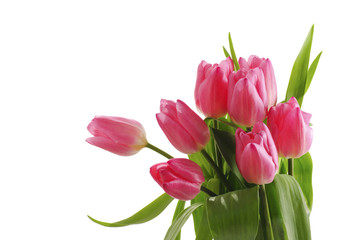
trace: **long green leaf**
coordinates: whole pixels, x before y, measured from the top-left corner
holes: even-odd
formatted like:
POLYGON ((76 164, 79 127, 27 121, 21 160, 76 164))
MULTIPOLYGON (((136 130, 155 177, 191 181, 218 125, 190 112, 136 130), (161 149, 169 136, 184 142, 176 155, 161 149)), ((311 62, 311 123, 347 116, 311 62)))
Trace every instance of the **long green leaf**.
POLYGON ((223 47, 223 51, 225 55, 226 58, 230 57, 230 55, 224 46, 223 47))
POLYGON ((314 75, 317 68, 320 57, 321 57, 322 52, 322 50, 314 60, 311 65, 308 71, 307 76, 306 84, 305 89, 305 93, 306 93, 310 85, 314 75))
MULTIPOLYGON (((184 210, 185 205, 185 201, 179 200, 178 201, 173 217, 172 222, 174 222, 182 211, 184 210)), ((180 240, 181 238, 181 230, 176 238, 176 240, 180 240)))
POLYGON ((181 229, 192 213, 194 211, 199 207, 203 206, 205 204, 203 203, 195 203, 182 211, 179 215, 178 217, 172 224, 168 230, 164 239, 165 240, 174 240, 177 236, 181 229))
POLYGON ((305 91, 305 89, 307 78, 309 62, 313 36, 314 26, 312 26, 297 57, 294 63, 291 74, 286 94, 286 101, 288 101, 291 97, 295 97, 297 99, 300 106, 302 105, 303 98, 305 91))
POLYGON ((259 201, 258 186, 255 187, 231 192, 218 196, 209 198, 206 203, 206 208, 208 216, 208 220, 211 232, 215 240, 234 240, 255 239, 257 233, 259 221, 259 201))
MULTIPOLYGON (((195 234, 197 234, 201 225, 202 218, 205 211, 205 209, 203 208, 199 208, 193 212, 192 215, 193 215, 193 219, 195 234)), ((209 181, 203 184, 210 190, 217 194, 219 194, 220 190, 220 180, 217 178, 213 178, 209 180, 207 180, 209 181)), ((199 203, 200 202, 204 203, 209 196, 203 192, 200 192, 195 198, 191 200, 191 204, 199 203)))
POLYGON ((111 223, 110 223, 99 221, 89 216, 88 217, 94 222, 104 226, 111 227, 121 227, 135 224, 139 224, 144 223, 153 219, 159 215, 173 200, 174 199, 167 194, 165 193, 159 197, 141 210, 135 214, 128 218, 117 222, 111 223))
MULTIPOLYGON (((198 230, 196 234, 196 240, 212 240, 213 238, 210 230, 207 215, 206 209, 205 211, 204 209, 200 223, 199 229, 198 230)), ((200 208, 196 209, 199 210, 199 209, 200 208)))
POLYGON ((270 212, 274 237, 275 240, 282 240, 286 239, 299 240, 310 240, 311 238, 308 210, 301 188, 295 178, 291 176, 283 174, 279 174, 275 176, 273 183, 266 185, 266 189, 270 212))
POLYGON ((237 70, 241 69, 240 68, 237 57, 236 56, 235 51, 233 46, 232 37, 231 39, 231 35, 230 32, 228 37, 229 39, 229 44, 231 53, 232 59, 234 63, 236 71, 237 70))
POLYGON ((211 130, 215 139, 216 143, 218 146, 219 150, 224 158, 228 164, 230 168, 239 181, 241 188, 246 188, 246 184, 244 179, 240 173, 236 163, 235 156, 236 149, 235 138, 234 134, 224 131, 212 128, 211 130))
POLYGON ((311 212, 313 201, 313 196, 312 179, 312 175, 313 165, 311 156, 308 152, 301 157, 296 159, 294 159, 294 176, 301 188, 305 198, 308 207, 311 212))

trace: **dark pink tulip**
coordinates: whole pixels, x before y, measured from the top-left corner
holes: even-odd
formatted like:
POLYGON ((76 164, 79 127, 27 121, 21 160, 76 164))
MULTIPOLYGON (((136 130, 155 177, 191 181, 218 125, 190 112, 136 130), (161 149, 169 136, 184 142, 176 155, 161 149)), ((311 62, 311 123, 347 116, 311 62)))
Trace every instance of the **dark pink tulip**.
POLYGON ((177 102, 162 99, 160 107, 160 113, 156 114, 156 117, 159 125, 162 129, 168 139, 176 149, 183 153, 190 154, 197 152, 203 149, 208 142, 210 138, 209 130, 208 127, 202 119, 191 109, 183 102, 181 100, 177 100, 177 102))
POLYGON ((298 103, 296 98, 292 97, 287 103, 280 103, 270 109, 267 123, 274 140, 280 156, 288 158, 296 158, 300 157, 309 151, 312 142, 313 136, 313 130, 309 125, 311 117, 311 114, 301 111, 298 103))
POLYGON ((257 122, 254 126, 251 132, 246 133, 241 128, 237 129, 235 137, 236 139, 236 162, 240 172, 247 182, 261 185, 272 182, 279 166, 277 150, 270 132, 266 125, 262 122, 257 122))
POLYGON ((264 76, 262 70, 258 68, 256 68, 248 71, 245 78, 242 70, 235 73, 230 74, 229 82, 228 103, 228 112, 233 122, 243 126, 252 127, 257 121, 262 121, 266 118, 268 107, 268 98, 265 85, 264 76))
POLYGON ((257 57, 259 56, 252 55, 248 58, 248 62, 243 58, 239 59, 240 70, 239 70, 242 74, 241 78, 246 77, 247 74, 249 70, 257 68, 261 69, 263 73, 264 77, 266 90, 268 98, 268 109, 272 106, 276 105, 277 101, 277 89, 275 77, 273 67, 271 61, 267 58, 268 59, 262 58, 257 57))
POLYGON ((194 94, 197 108, 201 112, 207 117, 218 118, 226 115, 227 111, 227 98, 228 78, 230 73, 233 72, 234 64, 230 57, 218 64, 212 65, 204 61, 199 64, 197 74, 197 79, 194 94))
POLYGON ((197 164, 193 162, 188 159, 180 158, 175 158, 163 163, 159 163, 155 165, 150 168, 150 173, 153 178, 162 188, 166 193, 175 198, 182 200, 190 200, 194 198, 200 191, 201 184, 205 181, 201 168, 197 164))
POLYGON ((138 122, 134 120, 120 117, 102 116, 96 116, 89 124, 87 128, 88 130, 94 137, 86 139, 87 142, 93 145, 122 156, 129 156, 135 154, 147 145, 147 141, 145 131, 142 125, 138 122))

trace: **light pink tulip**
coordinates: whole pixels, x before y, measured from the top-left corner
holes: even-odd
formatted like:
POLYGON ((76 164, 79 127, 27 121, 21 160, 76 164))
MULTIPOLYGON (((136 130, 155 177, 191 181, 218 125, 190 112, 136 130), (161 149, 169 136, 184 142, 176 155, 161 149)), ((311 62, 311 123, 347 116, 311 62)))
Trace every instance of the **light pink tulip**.
POLYGON ((197 74, 197 79, 194 94, 197 108, 201 112, 207 117, 218 118, 226 115, 227 111, 227 98, 228 78, 230 73, 233 72, 234 64, 230 57, 218 64, 212 65, 204 61, 199 64, 197 74))
POLYGON ((267 184, 273 181, 275 175, 279 167, 277 150, 270 132, 266 125, 262 122, 257 122, 254 126, 251 132, 246 133, 241 128, 237 129, 235 137, 236 139, 236 162, 240 172, 247 182, 261 185, 263 184, 267 184))
POLYGON ((89 124, 87 128, 88 130, 94 137, 86 139, 87 142, 93 145, 122 156, 129 156, 135 154, 147 145, 147 141, 145 131, 142 125, 137 121, 120 117, 102 116, 96 116, 89 124))
POLYGON ((246 77, 244 77, 244 74, 241 70, 235 73, 230 74, 229 82, 228 103, 228 112, 233 122, 243 126, 250 127, 254 125, 257 121, 262 121, 266 118, 268 107, 268 98, 265 85, 264 76, 262 70, 258 68, 248 70, 246 77))
POLYGON ((205 181, 201 168, 195 163, 188 159, 180 158, 175 158, 163 163, 159 163, 155 165, 150 168, 150 173, 153 178, 162 188, 166 193, 175 198, 182 200, 190 200, 194 198, 200 191, 201 184, 205 181))
POLYGON ((268 59, 262 58, 257 57, 259 56, 252 55, 248 58, 248 62, 243 58, 239 59, 240 70, 239 71, 241 72, 239 77, 242 78, 246 77, 247 74, 249 70, 257 68, 261 69, 263 73, 264 77, 266 90, 268 98, 268 103, 267 101, 268 109, 272 106, 276 105, 277 101, 277 89, 275 77, 273 67, 271 61, 267 58, 268 59))
POLYGON ((296 158, 300 157, 309 151, 312 143, 313 137, 313 129, 309 126, 310 120, 312 115, 308 113, 301 111, 298 103, 296 98, 292 97, 287 103, 280 103, 270 109, 267 123, 274 140, 280 156, 288 158, 296 158))
POLYGON ((160 106, 160 113, 156 114, 156 117, 159 125, 169 140, 176 149, 183 153, 190 154, 197 152, 203 149, 210 139, 210 135, 208 127, 202 119, 191 109, 183 102, 181 100, 177 100, 177 102, 162 99, 160 106))

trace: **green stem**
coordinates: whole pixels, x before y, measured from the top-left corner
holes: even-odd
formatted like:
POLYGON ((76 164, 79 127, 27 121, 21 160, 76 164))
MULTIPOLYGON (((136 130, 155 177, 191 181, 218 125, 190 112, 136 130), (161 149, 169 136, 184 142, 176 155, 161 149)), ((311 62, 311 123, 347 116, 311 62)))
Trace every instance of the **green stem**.
POLYGON ((246 130, 247 132, 251 132, 252 130, 252 128, 251 127, 247 127, 246 130))
POLYGON ((288 174, 291 176, 295 175, 294 174, 294 162, 293 158, 289 158, 288 161, 288 174))
POLYGON ((173 157, 164 151, 149 143, 145 146, 148 148, 160 154, 169 159, 175 158, 173 157))
POLYGON ((260 185, 260 196, 263 206, 265 221, 266 227, 265 225, 266 231, 266 240, 274 240, 272 226, 269 210, 268 202, 266 192, 265 185, 260 185))
POLYGON ((201 150, 202 155, 203 155, 211 166, 213 168, 220 179, 230 191, 233 191, 232 187, 230 185, 227 180, 225 176, 222 172, 217 166, 213 160, 205 150, 203 150, 205 149, 201 150))
POLYGON ((214 193, 214 192, 203 186, 201 186, 200 190, 204 192, 210 196, 211 197, 217 196, 218 195, 214 193))
POLYGON ((218 122, 220 122, 232 127, 236 129, 237 129, 240 127, 232 122, 224 121, 226 120, 211 118, 214 120, 218 122))

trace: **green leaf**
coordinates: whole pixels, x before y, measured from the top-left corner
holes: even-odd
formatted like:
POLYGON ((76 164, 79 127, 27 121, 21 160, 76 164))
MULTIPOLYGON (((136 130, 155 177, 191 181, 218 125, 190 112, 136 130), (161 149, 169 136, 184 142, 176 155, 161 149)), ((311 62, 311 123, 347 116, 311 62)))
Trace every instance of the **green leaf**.
MULTIPOLYGON (((193 216, 194 228, 196 235, 199 230, 199 228, 201 225, 202 218, 205 211, 205 209, 203 208, 199 208, 192 213, 193 216)), ((203 184, 210 190, 217 194, 219 194, 220 190, 220 179, 216 178, 211 178, 213 179, 207 180, 209 181, 203 184)), ((201 191, 195 198, 191 200, 191 204, 199 203, 200 202, 204 203, 209 196, 203 192, 201 191)))
POLYGON ((230 168, 239 181, 239 182, 242 187, 242 188, 246 188, 246 183, 239 170, 236 163, 235 154, 236 150, 235 137, 234 135, 228 132, 212 128, 211 130, 219 150, 224 158, 228 164, 230 168))
POLYGON ((102 222, 95 219, 89 216, 88 217, 94 222, 104 226, 111 227, 121 227, 135 224, 139 224, 147 222, 153 219, 159 215, 173 200, 174 199, 167 194, 165 193, 159 197, 141 210, 132 216, 126 219, 116 222, 112 223, 102 222))
POLYGON ((312 175, 313 165, 311 156, 308 152, 301 157, 296 159, 294 159, 294 176, 301 188, 305 198, 307 206, 311 212, 313 201, 313 196, 312 179, 312 175))
MULTIPOLYGON (((179 199, 173 216, 172 223, 175 221, 180 213, 181 212, 184 210, 185 205, 185 201, 180 200, 179 199)), ((178 237, 177 235, 176 240, 180 240, 181 238, 181 232, 179 232, 178 237)))
POLYGON ((303 98, 305 91, 306 84, 308 71, 309 62, 313 36, 314 26, 312 26, 296 59, 293 66, 286 94, 286 101, 288 101, 291 97, 295 97, 297 99, 300 106, 302 105, 303 98))
POLYGON ((322 52, 322 50, 314 60, 311 65, 308 71, 307 76, 306 84, 305 89, 305 93, 306 93, 310 85, 314 75, 317 68, 320 57, 321 57, 322 52))
POLYGON ((230 57, 230 55, 227 50, 226 50, 224 46, 223 47, 223 51, 225 55, 226 58, 230 57))
POLYGON ((237 57, 236 56, 235 51, 233 46, 232 37, 231 39, 231 35, 229 32, 229 44, 232 57, 233 63, 234 61, 235 69, 237 70, 241 69, 240 68, 237 57))
POLYGON ((311 239, 310 224, 308 214, 308 209, 301 189, 294 177, 283 174, 279 174, 275 176, 273 183, 266 185, 266 189, 270 212, 274 237, 275 240, 282 240, 286 239, 299 240, 307 240, 311 239))
POLYGON ((164 239, 165 240, 172 240, 176 239, 177 236, 181 229, 192 213, 194 211, 199 207, 204 205, 204 203, 195 203, 190 206, 182 211, 179 215, 178 217, 172 224, 168 230, 164 239))
POLYGON ((208 220, 211 232, 215 240, 232 240, 255 239, 257 233, 259 221, 259 201, 258 186, 255 187, 231 192, 218 196, 209 198, 206 203, 206 209, 208 216, 208 220))
MULTIPOLYGON (((204 210, 202 216, 200 223, 199 229, 198 230, 196 234, 196 240, 212 240, 213 238, 210 230, 207 215, 206 209, 205 211, 203 207, 202 209, 204 210)), ((196 209, 199 210, 199 209, 200 208, 196 209)))

